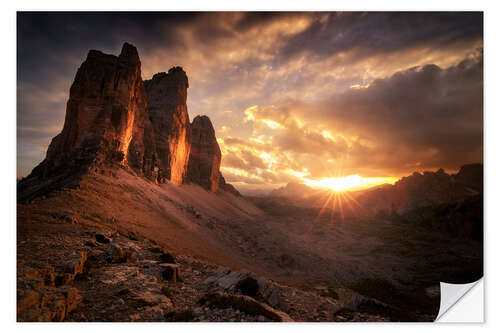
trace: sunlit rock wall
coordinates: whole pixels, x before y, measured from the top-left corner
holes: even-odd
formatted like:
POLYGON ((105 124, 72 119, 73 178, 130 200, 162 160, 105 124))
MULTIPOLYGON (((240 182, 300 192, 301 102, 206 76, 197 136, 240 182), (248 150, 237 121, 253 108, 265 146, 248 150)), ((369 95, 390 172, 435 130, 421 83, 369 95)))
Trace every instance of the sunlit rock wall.
POLYGON ((151 80, 145 81, 145 85, 148 103, 147 108, 153 128, 156 141, 156 145, 159 161, 159 165, 162 172, 160 176, 160 181, 169 180, 175 184, 182 184, 186 177, 188 160, 190 151, 190 140, 189 119, 186 101, 187 97, 188 79, 183 69, 179 67, 173 67, 166 73, 156 73, 151 80))

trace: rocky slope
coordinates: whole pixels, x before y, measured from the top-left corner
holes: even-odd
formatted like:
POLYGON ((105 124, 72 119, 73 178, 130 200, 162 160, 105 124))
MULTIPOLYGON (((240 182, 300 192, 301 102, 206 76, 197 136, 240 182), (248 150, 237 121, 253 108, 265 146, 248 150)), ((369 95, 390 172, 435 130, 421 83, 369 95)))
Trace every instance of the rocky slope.
MULTIPOLYGON (((116 175, 86 175, 78 188, 64 188, 27 204, 18 204, 17 265, 18 321, 301 321, 344 321, 349 320, 382 321, 391 319, 384 304, 378 311, 358 311, 358 306, 374 302, 348 288, 337 287, 298 288, 292 284, 274 282, 271 277, 290 274, 286 265, 295 266, 303 261, 283 254, 285 266, 269 260, 275 252, 294 251, 289 243, 279 245, 261 241, 265 217, 262 212, 242 198, 225 192, 211 193, 196 185, 176 186, 172 184, 158 185, 120 169, 116 175)), ((277 230, 267 230, 266 235, 276 235, 277 230)), ((304 256, 304 260, 311 261, 311 256, 304 256)))
POLYGON ((409 225, 388 219, 358 219, 332 220, 328 213, 316 219, 308 210, 280 210, 272 206, 265 213, 243 198, 224 191, 210 192, 197 185, 156 184, 127 170, 85 175, 77 187, 62 188, 17 207, 18 320, 113 321, 272 321, 288 317, 296 321, 344 321, 433 320, 439 308, 439 281, 462 283, 475 281, 481 269, 481 243, 451 237, 413 225, 409 234, 409 225))

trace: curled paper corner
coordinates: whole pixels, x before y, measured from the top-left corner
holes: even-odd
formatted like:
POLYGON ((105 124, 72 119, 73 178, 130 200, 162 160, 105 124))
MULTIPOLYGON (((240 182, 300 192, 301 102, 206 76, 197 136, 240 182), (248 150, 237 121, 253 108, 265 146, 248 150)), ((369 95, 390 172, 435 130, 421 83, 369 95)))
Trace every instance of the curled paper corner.
POLYGON ((482 278, 474 282, 466 284, 453 284, 440 282, 440 309, 435 321, 440 322, 483 322, 483 280, 482 278), (480 285, 481 289, 474 295, 473 304, 462 304, 461 300, 470 290, 477 285, 480 285), (457 313, 458 316, 450 316, 448 312, 457 304, 460 304, 461 306, 457 313), (475 311, 474 316, 467 318, 460 315, 462 312, 470 314, 471 311, 475 311))

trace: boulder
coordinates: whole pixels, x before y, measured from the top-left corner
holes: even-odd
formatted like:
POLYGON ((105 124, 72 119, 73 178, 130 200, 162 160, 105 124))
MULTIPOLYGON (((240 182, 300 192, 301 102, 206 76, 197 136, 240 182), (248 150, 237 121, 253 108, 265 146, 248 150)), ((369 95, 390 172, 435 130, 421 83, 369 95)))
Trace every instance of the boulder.
POLYGON ((209 284, 213 283, 217 285, 228 291, 232 292, 236 290, 236 286, 240 281, 250 277, 255 278, 254 274, 246 270, 242 270, 237 272, 234 272, 226 268, 219 268, 210 276, 203 282, 209 284))
POLYGON ((244 270, 234 272, 226 268, 219 268, 203 282, 207 284, 214 284, 231 293, 238 292, 245 295, 253 297, 259 297, 264 300, 273 307, 277 307, 283 310, 287 310, 289 307, 288 305, 281 296, 278 288, 272 283, 263 278, 259 278, 251 272, 244 270))

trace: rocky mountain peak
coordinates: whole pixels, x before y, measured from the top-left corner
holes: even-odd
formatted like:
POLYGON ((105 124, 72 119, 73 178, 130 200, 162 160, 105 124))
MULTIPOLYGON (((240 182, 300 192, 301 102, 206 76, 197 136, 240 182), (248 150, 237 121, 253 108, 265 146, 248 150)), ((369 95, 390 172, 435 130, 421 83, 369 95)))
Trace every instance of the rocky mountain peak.
POLYGON ((24 187, 28 196, 34 195, 35 184, 43 183, 46 190, 56 186, 62 181, 67 181, 85 173, 99 171, 122 165, 145 177, 152 179, 156 179, 156 150, 154 136, 146 109, 146 95, 141 75, 139 56, 135 47, 125 42, 119 57, 94 50, 89 51, 86 59, 79 68, 74 79, 67 104, 64 126, 60 134, 53 138, 49 146, 45 160, 39 164, 19 187, 21 193, 24 187))
POLYGON ((178 186, 188 179, 188 163, 192 157, 190 181, 199 184, 212 192, 221 187, 236 194, 236 190, 222 178, 219 171, 221 154, 210 119, 205 116, 195 118, 191 127, 186 103, 189 84, 186 72, 180 67, 171 67, 168 72, 156 73, 151 80, 143 81, 141 77, 141 63, 136 47, 125 42, 119 55, 110 55, 97 50, 89 50, 87 57, 78 70, 70 90, 63 130, 50 143, 45 160, 37 166, 27 178, 19 182, 20 199, 24 200, 63 185, 61 181, 75 180, 81 175, 91 172, 103 172, 118 167, 123 167, 133 171, 137 174, 160 183, 168 181, 178 186))
POLYGON ((140 63, 137 51, 132 45, 125 43, 120 56, 109 55, 98 51, 90 51, 87 57, 78 70, 70 91, 70 96, 67 104, 65 124, 61 133, 52 140, 48 150, 46 159, 33 173, 47 176, 53 173, 59 173, 63 170, 78 168, 88 168, 90 164, 111 163, 119 163, 126 164, 138 172, 151 177, 155 152, 150 123, 146 113, 146 98, 140 70, 140 63))
POLYGON ((211 140, 215 139, 215 130, 213 126, 209 117, 205 115, 200 115, 202 116, 196 116, 193 120, 192 124, 192 128, 199 129, 197 133, 201 136, 197 139, 199 140, 211 140))
POLYGON ((188 78, 185 71, 184 71, 182 67, 178 66, 174 67, 170 68, 168 72, 168 76, 171 78, 171 82, 174 84, 182 86, 184 85, 187 89, 189 86, 188 78))
POLYGON ((182 67, 177 66, 169 69, 168 73, 164 72, 161 72, 154 74, 151 80, 153 82, 161 82, 167 86, 179 86, 183 88, 189 88, 188 78, 186 73, 182 67))
POLYGON ((119 57, 120 61, 123 61, 132 64, 140 64, 140 60, 138 52, 136 47, 126 42, 125 42, 122 47, 121 53, 120 53, 119 57))
POLYGON ((219 187, 219 182, 220 174, 219 170, 221 159, 221 152, 215 136, 215 131, 211 122, 207 116, 196 116, 191 124, 191 150, 188 167, 188 181, 199 184, 208 190, 215 192, 219 187))
POLYGON ((155 135, 160 168, 163 171, 159 178, 161 182, 169 180, 175 184, 182 184, 186 177, 190 148, 190 125, 187 104, 187 95, 188 81, 186 73, 179 67, 173 67, 167 73, 163 72, 155 74, 151 80, 145 80, 145 86, 148 103, 147 110, 150 117, 155 135))

